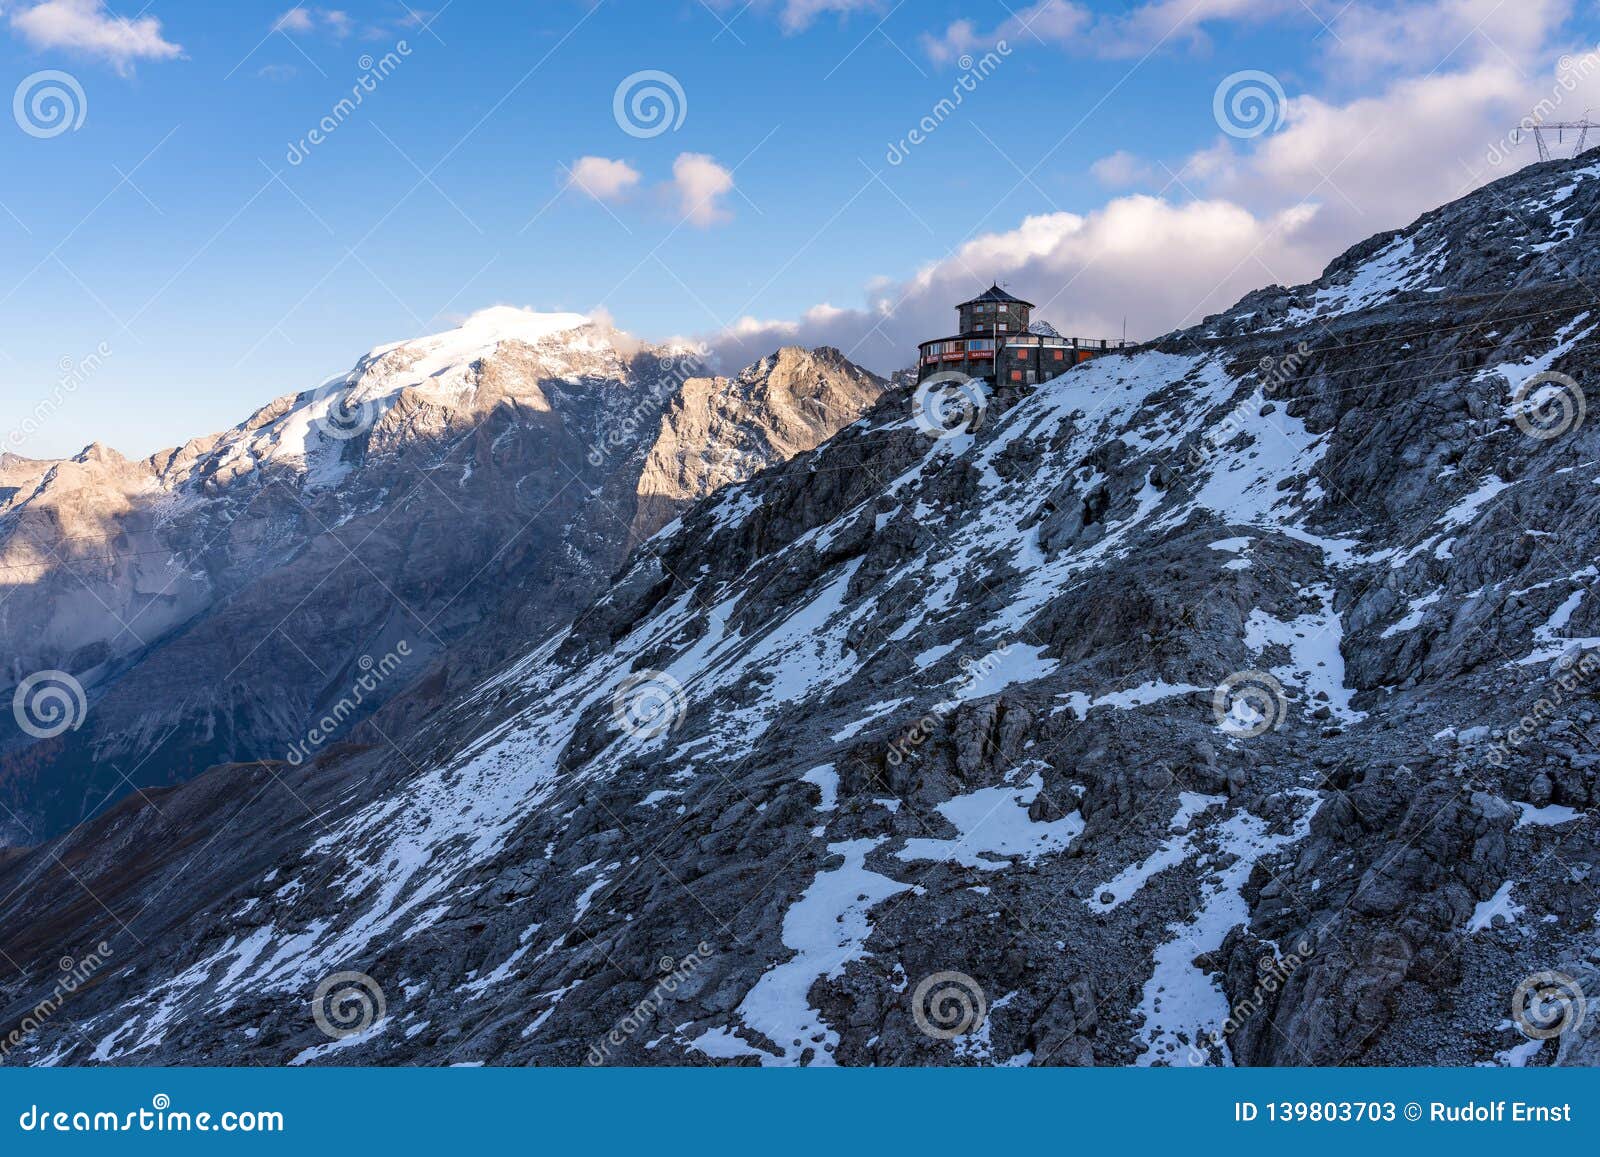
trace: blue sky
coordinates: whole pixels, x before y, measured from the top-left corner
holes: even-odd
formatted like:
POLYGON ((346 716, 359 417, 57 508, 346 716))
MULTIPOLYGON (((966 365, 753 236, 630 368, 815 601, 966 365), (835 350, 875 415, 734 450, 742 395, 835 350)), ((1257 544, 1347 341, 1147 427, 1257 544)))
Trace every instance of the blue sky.
POLYGON ((0 5, 0 65, 17 114, 0 125, 0 428, 13 429, 86 357, 97 364, 15 450, 35 458, 68 454, 97 439, 135 456, 234 424, 274 396, 313 387, 374 345, 444 328, 495 303, 608 314, 639 337, 709 337, 735 362, 789 341, 836 343, 879 371, 908 363, 966 289, 999 277, 1039 302, 1063 330, 1148 336, 1222 306, 1257 284, 1310 278, 1343 247, 1531 159, 1490 160, 1497 138, 1557 85, 1572 117, 1599 102, 1594 5, 1567 0, 1450 0, 1380 5, 1224 0, 1105 5, 931 0, 547 0, 537 3, 336 0, 327 6, 190 0, 10 0, 0 5), (613 98, 628 76, 665 72, 683 121, 654 136, 618 123, 613 98), (1264 77, 1267 125, 1224 124, 1218 85, 1240 74, 1264 77), (82 92, 82 122, 63 130, 25 100, 61 72, 82 92), (927 117, 933 129, 892 164, 887 154, 927 117), (315 145, 307 134, 330 115, 337 126, 315 145), (368 77, 359 108, 334 111, 368 77), (959 108, 936 108, 968 77, 959 108))

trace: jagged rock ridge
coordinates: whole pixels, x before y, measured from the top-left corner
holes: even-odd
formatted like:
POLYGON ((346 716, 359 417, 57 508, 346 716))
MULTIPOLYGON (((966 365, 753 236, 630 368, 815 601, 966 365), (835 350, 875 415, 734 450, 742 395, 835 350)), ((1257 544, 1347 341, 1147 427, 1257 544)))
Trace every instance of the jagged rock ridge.
MULTIPOLYGON (((0 607, 0 641, 7 657, 1 694, 42 670, 66 671, 86 687, 89 707, 81 728, 42 740, 11 727, 0 733, 0 797, 12 817, 0 834, 31 844, 103 809, 130 789, 169 786, 218 763, 285 756, 332 705, 346 701, 369 664, 401 660, 362 700, 362 716, 443 662, 451 669, 444 686, 506 655, 505 640, 552 629, 596 596, 633 547, 732 475, 680 468, 669 488, 658 477, 682 453, 677 430, 685 405, 719 416, 699 451, 739 459, 745 476, 857 419, 884 384, 836 356, 810 364, 809 396, 828 403, 807 426, 794 424, 787 380, 767 390, 759 366, 732 382, 703 380, 702 359, 688 346, 649 347, 585 317, 500 308, 480 312, 454 331, 378 348, 320 388, 273 401, 236 428, 136 462, 96 444, 68 462, 0 462, 0 565, 14 584, 0 607), (453 652, 466 642, 472 662, 453 652)), ((815 356, 787 349, 771 360, 781 370, 815 356)))

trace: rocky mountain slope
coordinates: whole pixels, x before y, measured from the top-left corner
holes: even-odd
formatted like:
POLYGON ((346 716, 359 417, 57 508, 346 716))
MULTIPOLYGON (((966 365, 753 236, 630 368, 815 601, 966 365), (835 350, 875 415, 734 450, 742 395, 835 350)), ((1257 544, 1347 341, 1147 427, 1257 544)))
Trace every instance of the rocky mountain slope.
POLYGON ((567 620, 602 589, 630 550, 694 499, 820 441, 864 411, 884 385, 831 351, 785 350, 732 382, 710 378, 690 347, 648 347, 584 317, 499 308, 476 315, 458 330, 377 349, 315 391, 277 399, 235 429, 135 462, 97 444, 67 462, 0 461, 0 648, 7 657, 0 688, 5 697, 45 670, 72 676, 86 692, 54 726, 0 731, 0 837, 28 844, 92 815, 130 790, 172 785, 220 762, 304 755, 329 739, 318 720, 333 710, 341 731, 442 662, 461 668, 455 646, 472 637, 479 662, 505 657, 506 623, 535 636, 567 620), (692 451, 678 441, 685 413, 717 415, 692 451), (795 424, 796 406, 821 405, 809 423, 795 424))
POLYGON ((634 529, 644 540, 695 500, 731 482, 745 481, 768 466, 813 448, 864 414, 883 392, 886 383, 847 360, 838 350, 826 347, 811 351, 788 347, 731 378, 690 377, 666 407, 655 442, 648 451, 638 485, 639 509, 634 529), (757 425, 750 415, 761 415, 757 425))
POLYGON ((1600 164, 1583 159, 1531 167, 1339 258, 1315 285, 1264 290, 1190 332, 956 407, 903 386, 821 446, 699 502, 642 546, 603 597, 400 739, 400 748, 346 743, 300 768, 265 762, 222 769, 154 798, 136 798, 52 844, 0 863, 6 1021, 25 1026, 10 1063, 1069 1064, 1593 1064, 1596 1017, 1548 1031, 1564 985, 1596 992, 1600 645, 1600 423, 1583 419, 1583 385, 1600 379, 1594 224, 1600 217, 1600 164), (97 971, 45 1017, 34 1014, 62 956, 96 952, 97 971))

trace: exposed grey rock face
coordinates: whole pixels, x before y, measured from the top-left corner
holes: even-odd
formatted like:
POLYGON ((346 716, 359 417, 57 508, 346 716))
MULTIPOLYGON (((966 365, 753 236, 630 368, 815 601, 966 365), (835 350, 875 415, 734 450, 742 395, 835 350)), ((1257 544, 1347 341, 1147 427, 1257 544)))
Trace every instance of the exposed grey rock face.
POLYGON ((748 480, 763 469, 814 447, 865 413, 883 392, 887 383, 850 362, 836 349, 787 347, 731 379, 701 377, 688 379, 663 411, 659 433, 647 455, 638 482, 640 531, 647 538, 696 499, 730 483, 748 480))
POLYGON ((88 690, 82 727, 40 740, 11 724, 0 730, 0 796, 9 812, 9 841, 29 844, 96 813, 131 790, 172 785, 217 764, 257 758, 298 759, 326 742, 324 717, 347 729, 439 663, 457 676, 512 653, 517 633, 536 636, 567 620, 598 593, 634 547, 730 475, 681 467, 662 480, 684 453, 679 428, 685 413, 717 415, 698 452, 738 460, 746 474, 820 441, 869 407, 883 384, 836 355, 785 350, 731 382, 698 378, 702 366, 689 348, 648 348, 582 317, 500 309, 482 312, 457 331, 372 351, 351 373, 313 392, 274 401, 238 428, 135 463, 98 444, 67 462, 0 461, 0 562, 15 583, 0 607, 4 694, 39 670, 65 670, 88 690), (803 400, 826 404, 798 423, 793 408, 803 400))
POLYGON ((904 384, 824 444, 700 501, 633 554, 610 588, 572 621, 437 706, 295 767, 263 763, 221 769, 153 799, 134 798, 50 846, 0 863, 4 948, 30 975, 9 980, 6 1018, 23 1021, 59 955, 105 939, 111 961, 11 1053, 23 1063, 1110 1064, 1593 1063, 1590 1036, 1548 1037, 1512 1010, 1523 980, 1551 970, 1593 986, 1599 677, 1600 423, 1576 420, 1576 392, 1600 378, 1591 272, 1600 165, 1581 160, 1532 167, 1345 256, 1314 286, 1263 291, 1193 330, 988 399, 981 425, 933 437, 904 384), (311 1014, 319 983, 352 970, 383 991, 386 1015, 334 1040, 311 1014))

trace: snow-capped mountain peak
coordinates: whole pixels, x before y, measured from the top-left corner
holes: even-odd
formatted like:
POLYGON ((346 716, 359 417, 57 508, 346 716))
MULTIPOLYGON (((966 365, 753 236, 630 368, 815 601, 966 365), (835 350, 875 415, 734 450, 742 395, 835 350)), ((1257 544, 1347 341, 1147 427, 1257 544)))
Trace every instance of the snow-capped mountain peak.
MULTIPOLYGON (((95 755, 132 750, 164 728, 180 737, 130 760, 152 784, 180 781, 214 763, 280 755, 303 715, 338 686, 339 673, 363 653, 384 653, 403 631, 422 674, 425 659, 492 614, 514 614, 519 631, 546 628, 595 595, 631 548, 716 486, 813 447, 873 404, 884 384, 841 358, 820 360, 795 384, 769 373, 774 389, 704 377, 690 348, 641 344, 603 318, 499 307, 478 312, 454 329, 379 346, 315 389, 281 396, 232 429, 132 462, 97 444, 66 462, 0 461, 0 567, 22 580, 0 615, 0 640, 14 681, 43 668, 73 672, 100 698, 91 719, 52 755, 47 787, 26 778, 7 786, 5 759, 36 760, 23 734, 0 735, 0 803, 32 821, 0 832, 0 843, 33 841, 125 791, 95 755), (327 614, 340 631, 309 627, 310 638, 293 638, 292 622, 300 612, 327 614), (802 399, 815 404, 797 421, 793 406, 802 399), (359 580, 370 588, 362 595, 340 585, 359 580), (338 609, 320 607, 337 590, 338 609)), ((481 650, 491 654, 516 632, 501 632, 481 650)))

